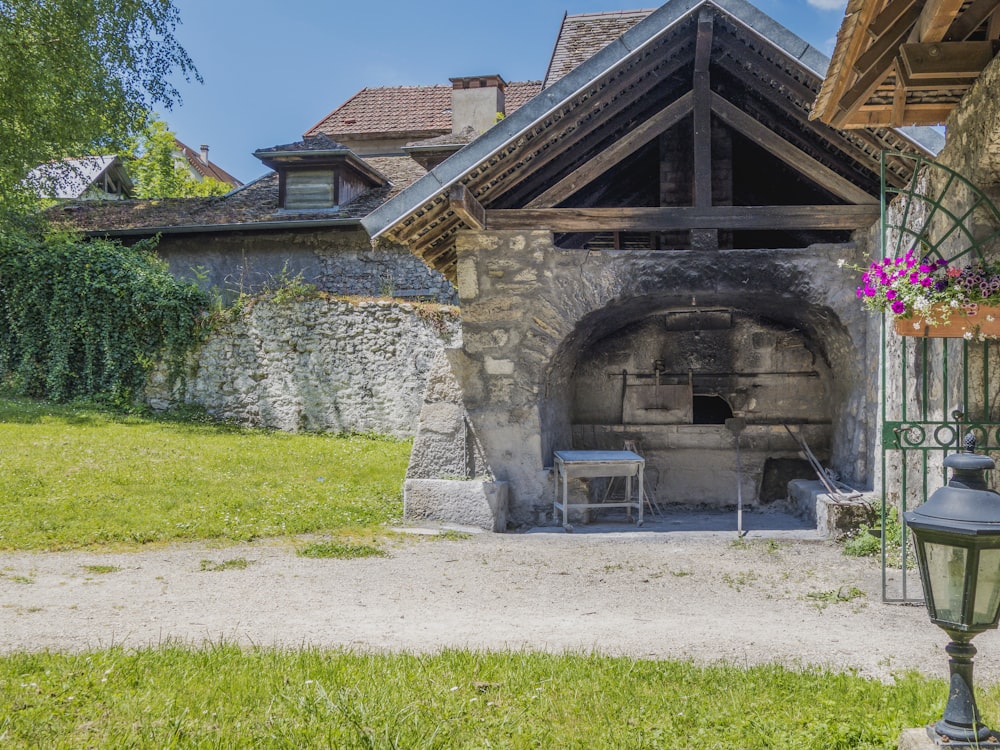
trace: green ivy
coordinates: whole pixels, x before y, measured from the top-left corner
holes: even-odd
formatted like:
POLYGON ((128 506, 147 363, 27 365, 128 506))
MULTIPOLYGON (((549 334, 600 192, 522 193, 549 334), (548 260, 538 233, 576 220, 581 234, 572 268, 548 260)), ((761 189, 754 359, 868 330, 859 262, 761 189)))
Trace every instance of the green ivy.
POLYGON ((205 297, 196 285, 178 282, 169 272, 165 263, 152 253, 156 239, 127 247, 110 240, 84 241, 75 234, 44 234, 39 231, 0 225, 0 374, 19 394, 62 401, 80 397, 104 398, 120 406, 132 405, 143 393, 149 371, 158 361, 168 362, 173 383, 181 377, 185 355, 200 339, 205 297))

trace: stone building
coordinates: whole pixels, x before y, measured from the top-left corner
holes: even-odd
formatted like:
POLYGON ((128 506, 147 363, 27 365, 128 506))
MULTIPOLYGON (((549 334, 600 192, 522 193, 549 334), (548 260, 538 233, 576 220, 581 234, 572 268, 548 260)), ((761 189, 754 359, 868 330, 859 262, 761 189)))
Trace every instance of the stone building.
MULTIPOLYGON (((485 489, 469 496, 483 525, 533 522, 552 497, 552 451, 563 449, 621 449, 626 440, 637 442, 662 501, 731 505, 737 480, 735 435, 724 425, 728 417, 744 418, 742 494, 758 505, 784 496, 788 479, 812 476, 786 426, 803 435, 819 458, 857 486, 872 484, 877 403, 869 357, 870 321, 855 300, 855 279, 838 268, 838 261, 866 262, 870 227, 878 220, 883 150, 930 158, 938 134, 883 128, 840 130, 809 119, 829 61, 744 0, 671 1, 651 13, 594 15, 563 28, 542 93, 365 218, 363 224, 377 241, 404 245, 457 284, 462 310, 463 345, 448 352, 449 374, 462 392, 460 402, 438 386, 425 405, 434 425, 417 439, 406 502, 427 516, 455 514, 456 500, 440 483, 459 469, 485 489), (608 45, 592 44, 598 22, 619 22, 608 45), (454 416, 450 430, 442 422, 442 413, 454 416)), ((911 161, 890 160, 885 180, 903 186, 913 177, 911 161)))

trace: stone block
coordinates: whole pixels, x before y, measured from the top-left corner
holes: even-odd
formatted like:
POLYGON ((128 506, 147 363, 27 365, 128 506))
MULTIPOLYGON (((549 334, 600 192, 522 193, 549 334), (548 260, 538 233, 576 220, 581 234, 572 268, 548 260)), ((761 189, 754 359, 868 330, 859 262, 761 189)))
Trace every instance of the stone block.
POLYGON ((901 732, 897 746, 898 750, 934 750, 938 747, 929 736, 926 727, 905 729, 901 732))
POLYGON ((856 528, 869 517, 873 498, 867 496, 851 499, 829 494, 822 482, 815 480, 806 480, 798 479, 788 483, 788 496, 797 512, 805 518, 816 523, 817 531, 828 537, 839 537, 856 528))
POLYGON ((404 518, 410 521, 432 521, 461 524, 498 532, 506 531, 508 512, 508 483, 476 480, 409 479, 404 482, 404 518))

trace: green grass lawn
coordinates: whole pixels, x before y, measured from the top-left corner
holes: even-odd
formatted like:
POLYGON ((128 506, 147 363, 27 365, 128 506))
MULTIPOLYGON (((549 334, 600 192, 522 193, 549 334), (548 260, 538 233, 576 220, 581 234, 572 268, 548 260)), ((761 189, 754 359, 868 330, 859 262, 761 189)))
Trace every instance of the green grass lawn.
POLYGON ((330 533, 371 530, 401 515, 401 489, 411 443, 378 437, 293 434, 201 422, 120 416, 90 407, 59 406, 24 399, 0 398, 0 549, 64 549, 94 546, 197 540, 243 541, 263 537, 317 532, 330 533))
POLYGON ((168 646, 135 652, 115 649, 71 655, 19 654, 0 659, 0 746, 79 748, 535 748, 708 750, 761 749, 828 750, 895 747, 900 731, 940 715, 947 691, 945 683, 907 675, 890 686, 851 675, 816 671, 793 671, 773 666, 746 669, 587 655, 447 652, 432 656, 363 654, 312 650, 244 650, 224 645, 198 650, 168 646))

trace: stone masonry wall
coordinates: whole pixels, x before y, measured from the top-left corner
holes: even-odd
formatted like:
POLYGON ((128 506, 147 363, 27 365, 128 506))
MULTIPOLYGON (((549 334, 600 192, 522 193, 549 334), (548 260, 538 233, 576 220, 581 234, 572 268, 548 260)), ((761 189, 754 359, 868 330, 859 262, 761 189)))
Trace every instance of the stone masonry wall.
POLYGON ((456 290, 441 274, 431 269, 404 248, 399 246, 373 249, 368 235, 359 226, 321 229, 166 235, 161 240, 156 252, 166 260, 172 273, 177 277, 198 282, 203 288, 214 290, 227 304, 241 294, 252 294, 267 288, 276 288, 285 280, 301 276, 301 280, 331 294, 409 298, 420 297, 446 304, 457 302, 456 290))
POLYGON ((407 437, 414 435, 430 367, 446 346, 455 346, 459 339, 458 312, 455 307, 403 303, 387 300, 350 300, 321 298, 302 302, 259 301, 240 313, 237 318, 220 326, 192 358, 192 370, 181 393, 169 394, 162 371, 153 376, 146 398, 154 408, 165 408, 174 400, 200 405, 214 416, 250 426, 261 426, 292 431, 371 432, 407 437))
POLYGON ((854 296, 853 279, 836 266, 839 258, 858 261, 855 245, 819 245, 799 250, 728 250, 724 257, 711 253, 670 252, 626 253, 564 250, 554 247, 549 232, 479 232, 459 235, 458 287, 462 305, 463 346, 447 351, 476 433, 480 437, 492 477, 510 483, 510 512, 515 523, 530 523, 536 505, 552 501, 550 472, 552 451, 573 446, 569 399, 578 356, 596 342, 660 309, 719 306, 750 311, 804 332, 834 373, 830 409, 832 420, 831 463, 850 481, 869 482, 870 454, 858 429, 873 409, 866 386, 868 371, 863 355, 868 318, 854 296))

